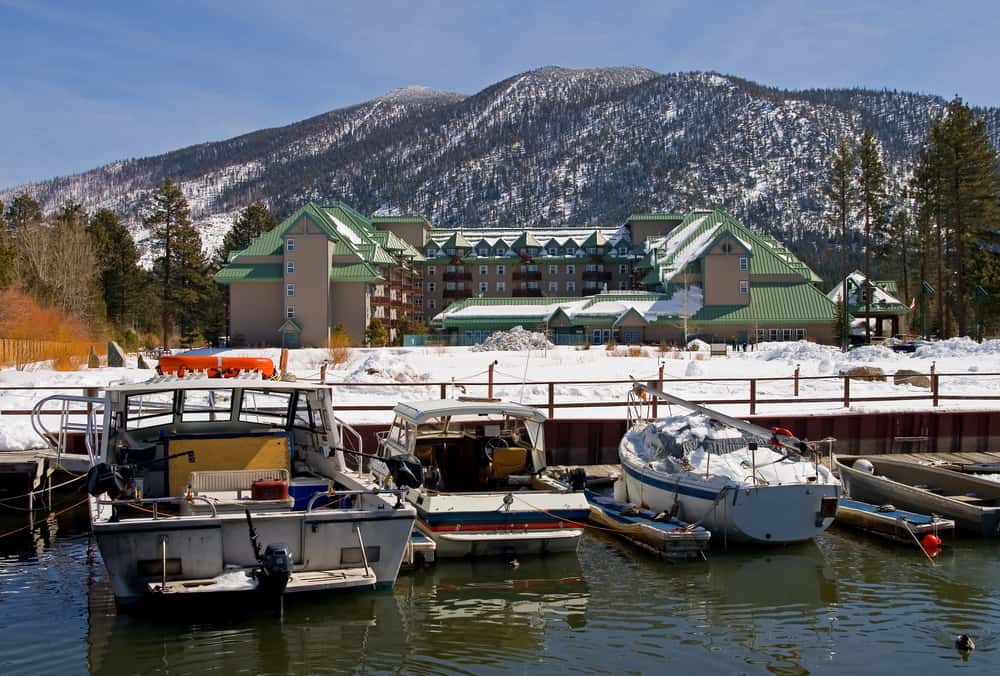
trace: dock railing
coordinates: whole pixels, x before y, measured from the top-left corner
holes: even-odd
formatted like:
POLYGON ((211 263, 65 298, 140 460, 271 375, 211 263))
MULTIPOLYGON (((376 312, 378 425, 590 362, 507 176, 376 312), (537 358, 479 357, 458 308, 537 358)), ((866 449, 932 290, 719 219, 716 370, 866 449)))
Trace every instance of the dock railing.
MULTIPOLYGON (((769 413, 781 412, 781 406, 806 404, 831 406, 813 406, 810 410, 833 412, 846 410, 855 404, 928 403, 934 409, 949 401, 963 401, 966 409, 972 402, 993 407, 1000 399, 1000 373, 984 372, 940 373, 933 368, 927 373, 906 372, 907 378, 924 377, 929 387, 893 384, 893 374, 852 376, 841 374, 803 376, 797 367, 791 374, 762 377, 664 377, 663 372, 634 379, 664 388, 699 404, 744 407, 738 414, 759 415, 764 407, 770 408, 769 413)), ((488 396, 491 387, 496 396, 538 408, 554 419, 560 410, 627 407, 626 395, 633 382, 632 378, 601 380, 499 380, 484 378, 480 380, 415 382, 324 382, 331 389, 337 412, 388 412, 401 400, 444 398, 462 396, 488 396), (580 387, 594 388, 602 393, 591 400, 581 401, 580 387), (383 398, 369 395, 381 391, 389 393, 383 398)), ((81 388, 63 387, 0 387, 7 392, 79 392, 81 388)), ((0 410, 0 415, 32 415, 31 408, 0 410)), ((61 407, 57 410, 39 410, 38 415, 67 415, 61 407)), ((69 415, 87 415, 88 411, 82 405, 79 410, 70 410, 69 415)), ((82 393, 89 398, 94 396, 93 388, 85 388, 82 393)), ((103 411, 90 409, 93 414, 100 415, 103 411)))

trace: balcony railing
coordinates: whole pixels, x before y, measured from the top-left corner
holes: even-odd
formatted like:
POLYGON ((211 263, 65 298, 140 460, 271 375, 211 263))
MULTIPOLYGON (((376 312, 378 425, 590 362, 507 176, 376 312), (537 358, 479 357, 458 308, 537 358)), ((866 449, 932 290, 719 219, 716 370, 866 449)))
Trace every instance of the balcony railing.
POLYGON ((472 280, 472 272, 445 272, 443 275, 443 279, 447 282, 468 281, 472 280))
POLYGON ((522 280, 525 281, 539 281, 542 279, 542 275, 541 271, 513 271, 513 280, 518 281, 522 280))
POLYGON ((371 301, 372 305, 379 306, 388 306, 390 301, 388 296, 384 295, 371 295, 371 301))

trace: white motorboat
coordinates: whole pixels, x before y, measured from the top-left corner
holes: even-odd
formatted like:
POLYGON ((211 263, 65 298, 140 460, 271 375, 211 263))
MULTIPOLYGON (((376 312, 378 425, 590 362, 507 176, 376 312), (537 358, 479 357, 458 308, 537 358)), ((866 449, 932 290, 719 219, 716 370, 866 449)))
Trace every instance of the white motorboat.
POLYGON ((405 498, 417 508, 416 529, 436 543, 436 557, 495 555, 509 556, 574 550, 582 533, 581 524, 588 518, 589 506, 580 481, 575 490, 545 473, 544 413, 527 406, 495 400, 443 399, 398 404, 394 409, 395 417, 389 430, 379 435, 379 457, 418 460, 423 470, 419 487, 406 488, 405 498))
MULTIPOLYGON (((127 605, 156 598, 207 596, 214 593, 260 592, 280 600, 285 593, 327 590, 387 588, 394 584, 413 526, 415 510, 403 501, 399 492, 383 491, 364 470, 365 457, 346 450, 360 451, 360 436, 334 416, 329 390, 316 384, 264 381, 259 378, 210 379, 196 374, 185 378, 162 377, 143 383, 109 385, 98 403, 103 406, 103 429, 88 478, 92 527, 118 603, 127 605)), ((92 428, 87 438, 92 445, 98 437, 92 428)))
POLYGON ((785 430, 769 430, 706 408, 638 383, 630 394, 629 429, 620 443, 619 452, 626 494, 624 499, 708 528, 716 539, 761 543, 786 543, 811 539, 831 525, 835 516, 841 484, 818 460, 818 455, 811 461, 802 456, 808 448, 785 430), (654 397, 687 410, 683 413, 652 421, 644 413, 654 397))

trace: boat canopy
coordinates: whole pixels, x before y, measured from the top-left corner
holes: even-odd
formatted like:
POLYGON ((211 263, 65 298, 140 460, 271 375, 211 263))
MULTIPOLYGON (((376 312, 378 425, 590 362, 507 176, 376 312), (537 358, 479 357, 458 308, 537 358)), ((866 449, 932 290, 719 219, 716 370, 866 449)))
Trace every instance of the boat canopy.
POLYGON ((418 424, 422 424, 441 417, 468 416, 507 416, 543 424, 547 417, 537 409, 517 403, 487 400, 468 400, 437 399, 423 401, 399 403, 394 409, 395 415, 409 419, 418 424))

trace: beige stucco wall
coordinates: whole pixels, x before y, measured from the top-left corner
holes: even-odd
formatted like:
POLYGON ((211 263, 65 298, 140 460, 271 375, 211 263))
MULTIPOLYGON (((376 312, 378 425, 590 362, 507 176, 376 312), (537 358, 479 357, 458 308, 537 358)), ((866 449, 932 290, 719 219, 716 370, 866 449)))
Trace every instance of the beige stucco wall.
MULTIPOLYGON (((366 283, 337 283, 331 285, 330 306, 330 316, 331 328, 342 323, 349 336, 352 345, 359 346, 364 344, 364 337, 369 319, 368 301, 366 295, 366 283)), ((387 325, 387 319, 383 319, 383 323, 387 325)))
POLYGON ((429 228, 425 223, 417 222, 411 223, 380 223, 376 225, 377 229, 392 232, 409 244, 422 251, 427 241, 427 237, 429 234, 429 228))
POLYGON ((270 345, 280 345, 280 338, 278 328, 284 320, 284 285, 280 283, 244 283, 229 284, 230 302, 230 335, 234 341, 239 340, 247 345, 254 346, 259 344, 270 345))
MULTIPOLYGON (((290 228, 285 237, 295 239, 295 251, 285 249, 283 270, 286 284, 295 283, 295 296, 287 296, 287 286, 283 287, 285 310, 289 304, 295 306, 295 320, 302 328, 299 340, 301 347, 322 347, 327 345, 329 324, 327 314, 332 245, 326 236, 307 218, 303 217, 290 228), (287 262, 295 260, 295 273, 287 273, 287 262)), ((287 316, 283 311, 279 323, 287 316)))
POLYGON ((731 237, 725 237, 715 244, 702 258, 703 273, 705 278, 705 305, 747 305, 750 301, 750 289, 747 294, 740 294, 740 280, 749 282, 749 259, 746 271, 738 269, 741 256, 749 258, 749 254, 739 241, 731 237), (730 249, 728 253, 723 249, 727 244, 730 249))
POLYGON ((637 246, 650 237, 660 236, 668 233, 682 221, 676 220, 648 221, 630 222, 629 226, 631 231, 631 239, 633 246, 637 246))

